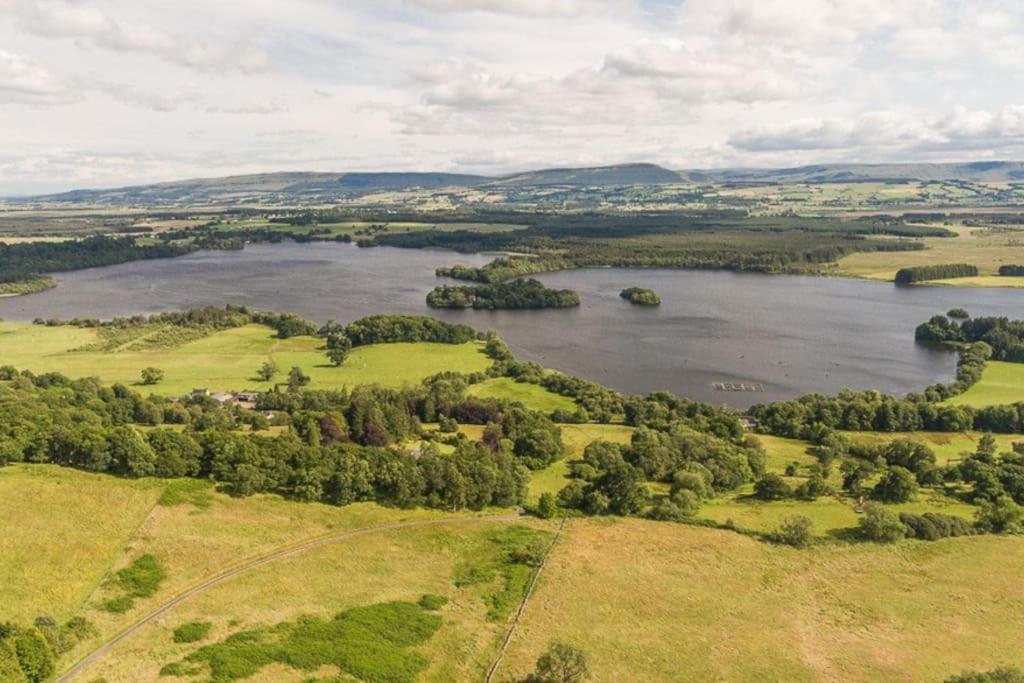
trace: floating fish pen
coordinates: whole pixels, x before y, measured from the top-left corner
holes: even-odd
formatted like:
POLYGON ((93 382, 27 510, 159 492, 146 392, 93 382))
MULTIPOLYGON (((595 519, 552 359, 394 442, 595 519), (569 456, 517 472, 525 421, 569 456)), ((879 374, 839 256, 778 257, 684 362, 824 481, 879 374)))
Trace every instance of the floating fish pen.
POLYGON ((715 382, 713 385, 714 389, 720 391, 745 392, 764 392, 764 385, 761 383, 739 382, 715 382))

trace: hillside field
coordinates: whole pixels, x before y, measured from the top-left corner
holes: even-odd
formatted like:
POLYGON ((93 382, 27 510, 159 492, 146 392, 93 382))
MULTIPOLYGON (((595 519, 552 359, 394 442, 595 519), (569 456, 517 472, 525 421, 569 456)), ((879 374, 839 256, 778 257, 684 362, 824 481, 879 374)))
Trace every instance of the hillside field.
POLYGON ((1005 581, 1024 561, 1024 539, 984 536, 924 543, 829 545, 801 551, 766 544, 728 532, 637 520, 572 519, 552 554, 497 678, 504 681, 524 676, 552 639, 567 642, 586 651, 596 681, 690 681, 735 680, 937 682, 962 671, 1024 664, 1024 583, 1005 581))
POLYGON ((2 363, 37 372, 58 372, 72 377, 97 376, 106 383, 138 384, 142 368, 152 365, 166 371, 165 379, 157 385, 135 387, 143 391, 166 395, 181 395, 198 386, 216 391, 239 390, 268 390, 277 382, 284 382, 290 367, 298 366, 311 378, 310 389, 326 389, 374 383, 392 387, 418 383, 425 377, 447 370, 469 373, 486 370, 492 362, 484 355, 482 345, 474 342, 461 345, 422 343, 403 343, 372 345, 354 349, 341 367, 331 367, 322 349, 323 341, 312 337, 277 339, 272 330, 262 325, 250 325, 222 331, 170 348, 135 350, 91 351, 75 350, 98 342, 97 330, 65 326, 53 327, 20 323, 0 322, 0 357, 2 363), (271 383, 256 379, 257 371, 266 360, 273 360, 281 372, 271 383))
MULTIPOLYGON (((493 659, 524 584, 502 579, 501 548, 519 538, 549 538, 556 524, 489 511, 481 515, 387 509, 368 503, 341 508, 288 501, 267 495, 238 499, 219 494, 202 482, 123 480, 44 465, 14 465, 0 470, 0 499, 18 513, 0 515, 4 555, 19 561, 0 563, 0 588, 8 617, 85 614, 100 632, 60 661, 65 668, 172 597, 229 568, 301 542, 364 529, 372 530, 248 569, 170 608, 98 657, 72 680, 206 680, 203 673, 179 679, 158 676, 160 668, 238 632, 394 601, 415 602, 426 593, 445 596, 439 629, 415 650, 426 660, 417 681, 479 680, 493 659), (125 614, 110 614, 98 608, 112 593, 107 577, 145 552, 157 558, 168 575, 154 596, 140 600, 125 614), (57 548, 71 525, 88 549, 87 557, 38 551, 41 543, 57 548), (210 634, 197 643, 175 643, 171 632, 191 622, 209 623, 210 634), (91 525, 68 522, 88 509, 91 525), (11 592, 14 582, 28 589, 11 592)), ((940 681, 952 673, 1024 662, 1024 584, 1004 581, 1024 562, 1024 540, 990 536, 883 545, 832 543, 801 551, 770 545, 732 532, 638 519, 571 519, 551 555, 495 680, 521 678, 553 639, 583 648, 596 681, 649 680, 940 681)), ((273 663, 247 681, 306 681, 312 673, 273 663)), ((337 676, 336 668, 318 669, 317 678, 337 676)))

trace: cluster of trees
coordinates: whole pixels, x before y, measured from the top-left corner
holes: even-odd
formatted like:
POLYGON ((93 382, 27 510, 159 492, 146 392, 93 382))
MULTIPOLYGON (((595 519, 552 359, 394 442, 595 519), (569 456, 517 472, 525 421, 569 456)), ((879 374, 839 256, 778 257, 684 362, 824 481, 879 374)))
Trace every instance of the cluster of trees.
POLYGON ((998 272, 999 276, 1007 276, 1020 277, 1024 276, 1024 265, 1004 265, 999 267, 998 272))
POLYGON ((960 322, 942 315, 936 315, 916 328, 915 338, 920 341, 959 344, 983 344, 987 346, 993 359, 1014 362, 1024 362, 1024 320, 1011 320, 1006 317, 985 317, 975 318, 963 317, 960 322))
POLYGON ((321 329, 319 334, 326 337, 330 334, 342 334, 349 339, 353 347, 372 344, 402 342, 426 342, 456 344, 466 343, 477 338, 477 332, 468 325, 454 324, 423 316, 376 315, 361 319, 343 326, 330 322, 321 329))
POLYGON ((907 284, 926 281, 978 276, 979 272, 977 266, 959 263, 960 264, 941 264, 909 267, 900 269, 895 275, 894 282, 901 284, 907 284))
POLYGON ((660 305, 661 301, 659 296, 653 290, 637 287, 631 287, 620 291, 620 297, 626 299, 632 304, 653 306, 660 305))
POLYGON ((465 397, 466 380, 456 376, 438 376, 413 389, 393 390, 365 385, 350 392, 276 391, 261 395, 259 409, 279 411, 293 429, 285 436, 267 436, 259 431, 267 422, 260 413, 220 405, 205 396, 177 402, 159 397, 145 398, 123 386, 104 387, 95 379, 71 380, 58 374, 37 375, 0 368, 0 465, 10 461, 44 462, 124 476, 195 477, 213 479, 237 496, 266 491, 299 499, 344 504, 362 499, 402 506, 423 505, 449 508, 515 505, 523 499, 528 469, 544 468, 564 452, 560 429, 546 416, 514 404, 465 397), (394 446, 408 438, 425 438, 420 422, 441 419, 486 425, 481 443, 455 438, 455 454, 444 454, 430 445, 415 457, 394 446), (165 424, 185 424, 184 430, 159 427, 165 424), (241 425, 249 424, 256 432, 240 433, 241 425), (143 433, 134 424, 157 426, 143 433))
POLYGON ((719 493, 732 490, 764 474, 765 454, 755 440, 736 441, 696 432, 680 423, 672 423, 664 430, 641 428, 635 432, 630 444, 623 446, 599 440, 587 445, 582 462, 572 464, 571 472, 574 480, 558 493, 558 501, 563 507, 580 510, 587 514, 645 515, 655 519, 678 520, 695 517, 702 501, 719 493), (647 482, 670 483, 670 494, 654 503, 647 482))
POLYGON ((50 616, 39 616, 30 627, 10 622, 0 623, 0 680, 12 682, 41 683, 51 679, 56 670, 56 658, 72 649, 77 643, 96 634, 92 624, 82 617, 74 617, 62 625, 50 616))
POLYGON ((12 282, 24 280, 50 272, 75 270, 116 264, 137 260, 180 256, 195 251, 194 247, 175 244, 163 243, 148 245, 138 245, 133 237, 94 236, 65 242, 33 242, 13 244, 0 244, 0 282, 12 282))
POLYGON ((566 289, 561 290, 549 289, 534 278, 503 283, 468 286, 436 286, 427 296, 427 304, 433 308, 445 308, 464 309, 468 308, 492 310, 501 309, 530 309, 575 307, 580 304, 579 294, 574 291, 566 289))
POLYGON ((811 394, 792 400, 754 406, 748 412, 758 423, 759 430, 765 433, 794 438, 811 438, 820 426, 838 430, 891 432, 904 431, 931 431, 958 432, 975 430, 999 433, 1021 433, 1024 428, 1024 403, 979 408, 938 404, 942 393, 932 389, 925 395, 913 395, 904 399, 884 395, 876 391, 843 390, 835 397, 811 394))

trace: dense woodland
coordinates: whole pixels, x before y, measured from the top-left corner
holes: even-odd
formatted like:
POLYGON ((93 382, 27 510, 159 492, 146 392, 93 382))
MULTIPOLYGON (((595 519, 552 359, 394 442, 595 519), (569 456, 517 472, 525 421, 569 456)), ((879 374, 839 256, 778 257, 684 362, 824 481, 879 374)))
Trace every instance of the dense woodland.
POLYGON ((31 242, 7 245, 0 242, 0 282, 13 282, 28 279, 49 272, 66 271, 103 266, 144 259, 176 257, 193 251, 198 247, 163 243, 141 246, 131 237, 118 237, 97 236, 66 242, 31 242))
POLYGON ((548 288, 537 280, 531 278, 502 283, 466 286, 451 286, 445 285, 434 288, 427 296, 426 301, 431 308, 476 309, 497 310, 559 308, 575 307, 580 304, 579 294, 574 291, 566 289, 558 290, 548 288))

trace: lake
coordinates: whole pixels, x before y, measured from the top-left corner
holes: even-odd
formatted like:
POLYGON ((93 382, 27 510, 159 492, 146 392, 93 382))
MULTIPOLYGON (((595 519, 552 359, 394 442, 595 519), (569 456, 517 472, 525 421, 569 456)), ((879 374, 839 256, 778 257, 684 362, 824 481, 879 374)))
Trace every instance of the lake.
POLYGON ((683 396, 741 407, 813 392, 833 393, 846 386, 901 394, 953 378, 956 355, 916 344, 912 335, 917 323, 957 305, 975 314, 1023 317, 1024 293, 1008 289, 909 287, 853 279, 656 269, 586 269, 539 276, 548 286, 578 290, 583 304, 577 309, 534 311, 433 311, 424 305, 425 294, 438 283, 434 268, 451 264, 483 265, 491 256, 380 247, 365 249, 338 243, 248 245, 244 251, 205 251, 178 258, 147 261, 59 274, 59 287, 42 293, 0 300, 0 319, 29 320, 38 317, 109 317, 229 303, 267 310, 293 312, 318 321, 347 321, 377 313, 424 314, 498 331, 518 356, 634 394, 665 388, 683 396), (650 287, 662 297, 662 306, 654 308, 635 306, 619 298, 619 290, 629 286, 650 287), (764 392, 718 391, 715 383, 761 384, 764 392))

